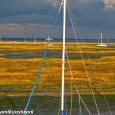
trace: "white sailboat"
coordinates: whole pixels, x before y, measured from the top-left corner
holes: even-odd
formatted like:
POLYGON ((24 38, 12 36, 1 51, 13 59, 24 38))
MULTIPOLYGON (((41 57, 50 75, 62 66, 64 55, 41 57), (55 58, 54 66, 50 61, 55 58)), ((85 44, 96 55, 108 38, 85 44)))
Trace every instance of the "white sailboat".
POLYGON ((106 46, 104 47, 108 46, 104 43, 102 43, 102 32, 100 36, 101 38, 101 44, 97 44, 97 46, 103 46, 101 47, 106 46))
POLYGON ((52 38, 50 39, 49 35, 48 38, 44 39, 47 41, 52 40, 52 38))

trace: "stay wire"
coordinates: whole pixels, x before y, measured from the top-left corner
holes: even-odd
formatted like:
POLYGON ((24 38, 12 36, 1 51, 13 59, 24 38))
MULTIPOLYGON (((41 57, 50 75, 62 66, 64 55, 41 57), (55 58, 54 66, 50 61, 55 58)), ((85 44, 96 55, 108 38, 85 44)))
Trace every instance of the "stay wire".
POLYGON ((81 103, 79 95, 78 94, 79 104, 79 115, 82 115, 81 108, 81 103))
MULTIPOLYGON (((66 56, 67 56, 68 64, 69 65, 70 73, 71 73, 71 77, 77 91, 78 95, 78 96, 82 102, 89 114, 92 115, 84 102, 79 92, 79 91, 75 82, 74 77, 73 77, 72 70, 71 70, 71 66, 70 65, 69 59, 66 48, 65 49, 66 50, 66 56)), ((71 108, 72 111, 72 108, 71 108)), ((79 103, 79 104, 81 104, 79 103)), ((81 105, 80 105, 81 106, 81 105)), ((80 111, 81 111, 81 110, 80 111)))
POLYGON ((61 99, 61 89, 59 92, 59 108, 58 115, 60 115, 60 111, 61 99))
POLYGON ((100 36, 99 39, 97 38, 98 43, 96 44, 98 45, 100 41, 100 36))
POLYGON ((50 38, 48 42, 48 44, 43 57, 39 70, 34 84, 33 87, 33 89, 32 90, 29 98, 27 104, 25 108, 25 110, 23 114, 24 115, 25 115, 26 110, 27 112, 28 106, 29 104, 34 90, 39 76, 43 62, 45 58, 46 53, 51 39, 54 31, 54 29, 56 25, 59 15, 62 5, 62 1, 58 12, 54 26, 52 30, 52 32, 50 36, 50 38))
POLYGON ((99 115, 100 115, 99 111, 95 97, 92 87, 89 76, 87 70, 84 60, 81 50, 77 37, 74 26, 72 20, 70 13, 70 11, 68 5, 67 6, 67 7, 70 18, 73 29, 75 36, 76 39, 78 44, 79 49, 82 59, 86 73, 89 83, 92 93, 94 100, 95 104, 98 114, 99 115))
MULTIPOLYGON (((102 89, 102 87, 99 80, 93 65, 91 61, 90 57, 86 48, 85 49, 85 50, 87 54, 89 60, 93 70, 97 80, 100 88, 103 96, 105 100, 107 106, 111 115, 112 115, 112 113, 106 98, 102 89)), ((75 19, 71 10, 69 4, 67 4, 69 8, 71 14, 75 24, 79 34, 83 44, 85 47, 85 44, 84 43, 81 35, 78 27, 76 23, 75 19)), ((100 36, 98 41, 99 43, 100 38, 100 36)))
POLYGON ((66 96, 66 89, 65 92, 65 102, 66 114, 67 115, 67 103, 66 98, 67 94, 66 96))
MULTIPOLYGON (((72 97, 73 93, 73 85, 72 76, 71 79, 71 102, 70 115, 71 115, 72 110, 72 106, 73 96, 72 97)), ((67 56, 67 52, 66 50, 66 54, 67 56)))

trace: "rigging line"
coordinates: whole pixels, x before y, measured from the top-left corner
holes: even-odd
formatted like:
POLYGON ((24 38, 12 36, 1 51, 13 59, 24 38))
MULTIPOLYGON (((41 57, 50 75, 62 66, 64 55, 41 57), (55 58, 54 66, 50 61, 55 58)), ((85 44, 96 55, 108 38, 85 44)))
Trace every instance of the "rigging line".
POLYGON ((70 71, 72 79, 73 82, 76 88, 78 95, 86 109, 90 115, 92 115, 87 107, 84 102, 80 94, 76 84, 73 76, 70 64, 69 59, 66 48, 65 49, 67 58, 70 71))
POLYGON ((60 115, 60 99, 59 102, 59 108, 58 115, 60 115))
POLYGON ((79 95, 78 94, 79 102, 79 108, 80 112, 79 110, 79 115, 82 115, 81 108, 81 104, 79 95))
POLYGON ((72 107, 73 103, 72 105, 73 96, 72 98, 73 92, 73 85, 72 76, 71 79, 71 102, 70 115, 71 115, 72 109, 72 107))
POLYGON ((64 92, 65 96, 65 102, 66 114, 67 115, 67 100, 66 102, 67 98, 66 100, 67 95, 66 88, 64 89, 65 93, 64 92))
MULTIPOLYGON (((46 53, 51 39, 54 31, 55 25, 56 27, 57 20, 59 16, 60 11, 62 6, 62 1, 58 12, 54 26, 52 30, 52 32, 50 36, 50 38, 48 42, 48 44, 43 57, 39 70, 37 76, 32 90, 29 98, 26 106, 25 110, 26 112, 30 101, 35 87, 39 76, 42 65, 45 58, 46 53)), ((22 114, 25 115, 25 113, 22 114)))
POLYGON ((67 115, 67 105, 66 98, 67 94, 66 93, 66 89, 65 92, 65 102, 66 114, 67 115))
POLYGON ((73 29, 75 35, 78 45, 82 59, 86 73, 89 83, 92 93, 96 107, 98 114, 99 115, 100 115, 99 111, 96 100, 93 90, 90 80, 87 70, 84 60, 81 50, 77 37, 74 27, 70 13, 70 11, 68 7, 68 4, 67 7, 70 18, 73 29))
POLYGON ((100 42, 100 36, 99 39, 97 38, 98 43, 97 44, 100 42))
MULTIPOLYGON (((102 89, 100 82, 96 73, 93 65, 91 61, 90 57, 86 48, 85 49, 85 50, 89 59, 91 65, 97 80, 100 88, 103 96, 105 100, 107 106, 111 115, 112 115, 112 113, 106 98, 102 89)), ((83 44, 85 46, 81 35, 79 29, 77 25, 74 17, 72 12, 68 3, 67 4, 68 6, 73 19, 79 34, 83 44)), ((99 39, 100 41, 100 36, 99 39)))
POLYGON ((61 97, 61 89, 59 92, 59 110, 58 115, 60 115, 60 109, 61 97))
MULTIPOLYGON (((70 115, 71 115, 72 110, 72 106, 73 104, 72 105, 73 96, 72 98, 73 92, 73 80, 71 76, 71 102, 70 115)), ((79 114, 82 115, 81 109, 80 98, 78 94, 79 104, 79 114)), ((66 53, 67 57, 68 57, 67 50, 66 53)), ((69 60, 70 59, 68 59, 68 60, 69 60)))

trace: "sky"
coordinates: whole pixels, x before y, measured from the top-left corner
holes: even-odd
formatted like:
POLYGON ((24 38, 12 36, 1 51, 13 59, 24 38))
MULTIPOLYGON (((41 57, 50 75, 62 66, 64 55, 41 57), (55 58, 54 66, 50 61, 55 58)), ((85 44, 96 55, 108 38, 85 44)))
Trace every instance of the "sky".
MULTIPOLYGON (((52 29, 60 6, 61 0, 0 0, 0 36, 3 37, 30 37, 31 39, 32 35, 33 35, 38 38, 47 38, 47 36, 51 34, 52 29)), ((72 11, 81 34, 83 38, 95 39, 99 38, 101 32, 102 32, 105 39, 110 38, 108 39, 115 38, 115 0, 67 0, 68 3, 72 11)), ((53 38, 62 38, 63 12, 63 8, 62 8, 54 31, 53 38)), ((66 33, 66 37, 69 38, 75 38, 74 35, 71 24, 69 16, 67 10, 66 33)))

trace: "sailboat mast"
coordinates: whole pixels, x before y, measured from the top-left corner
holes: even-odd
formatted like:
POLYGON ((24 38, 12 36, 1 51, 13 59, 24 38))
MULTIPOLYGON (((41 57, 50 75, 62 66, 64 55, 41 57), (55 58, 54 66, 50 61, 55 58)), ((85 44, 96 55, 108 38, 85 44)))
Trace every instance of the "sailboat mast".
POLYGON ((102 44, 102 32, 101 34, 101 46, 102 44))
POLYGON ((63 16, 63 48, 62 61, 62 93, 61 106, 61 111, 62 115, 63 115, 64 105, 64 72, 65 58, 65 38, 66 24, 66 0, 62 0, 64 1, 64 5, 63 16))

